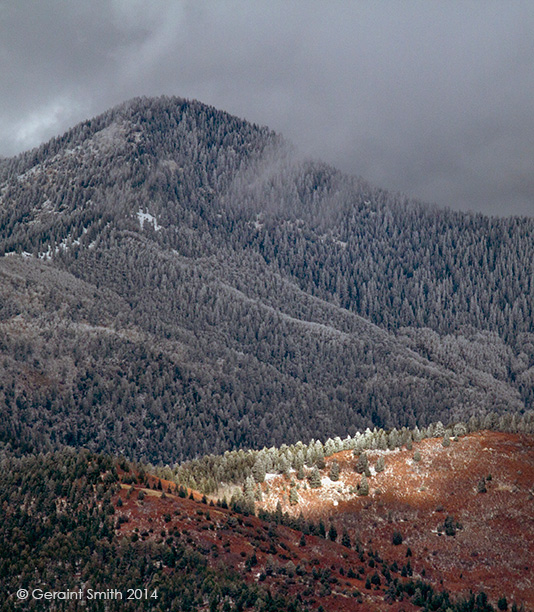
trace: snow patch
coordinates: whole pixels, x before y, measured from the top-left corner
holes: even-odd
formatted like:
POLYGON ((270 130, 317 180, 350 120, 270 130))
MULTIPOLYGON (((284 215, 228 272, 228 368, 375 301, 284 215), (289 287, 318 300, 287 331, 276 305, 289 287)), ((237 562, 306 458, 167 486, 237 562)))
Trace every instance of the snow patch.
POLYGON ((137 214, 137 215, 141 229, 145 228, 144 227, 144 223, 147 222, 153 225, 155 231, 158 231, 162 229, 162 226, 159 225, 156 218, 148 212, 143 212, 141 209, 137 214))
POLYGON ((77 238, 72 241, 72 235, 70 234, 62 240, 60 244, 56 246, 54 250, 49 246, 47 251, 38 253, 37 258, 45 260, 51 259, 53 254, 57 254, 61 251, 67 251, 71 246, 76 246, 81 245, 80 238, 88 232, 87 228, 82 228, 82 234, 77 238))
POLYGON ((348 246, 348 242, 335 239, 334 242, 336 244, 344 248, 345 248, 348 246))
POLYGON ((260 230, 264 227, 264 224, 261 215, 257 215, 255 220, 253 222, 255 229, 260 230))

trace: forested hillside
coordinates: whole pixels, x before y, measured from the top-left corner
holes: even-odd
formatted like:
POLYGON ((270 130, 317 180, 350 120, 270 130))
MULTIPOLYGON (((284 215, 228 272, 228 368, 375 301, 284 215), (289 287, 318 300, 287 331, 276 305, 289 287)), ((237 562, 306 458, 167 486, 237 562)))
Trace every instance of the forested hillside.
POLYGON ((439 420, 448 423, 491 412, 521 411, 533 407, 534 359, 533 301, 534 219, 495 219, 429 207, 379 189, 318 162, 302 160, 280 136, 197 102, 173 98, 136 99, 82 124, 31 152, 0 162, 0 440, 19 450, 49 450, 66 444, 116 452, 160 463, 238 447, 257 447, 349 434, 366 427, 412 427, 439 420))
MULTIPOLYGON (((260 517, 235 511, 151 474, 144 466, 82 450, 65 449, 59 452, 16 458, 3 453, 0 459, 0 610, 96 610, 218 612, 300 612, 315 610, 319 612, 390 612, 430 610, 441 612, 529 611, 529 576, 523 561, 528 552, 512 547, 520 537, 511 521, 499 557, 512 561, 496 576, 492 555, 476 559, 481 571, 473 569, 471 550, 479 557, 481 530, 484 553, 488 553, 487 523, 475 512, 462 516, 462 526, 441 510, 436 514, 395 501, 395 488, 389 462, 405 463, 398 450, 387 457, 388 467, 375 478, 389 483, 390 495, 375 490, 333 513, 330 498, 316 505, 313 517, 281 511, 259 512, 260 517), (449 547, 461 551, 456 564, 449 568, 449 547), (435 535, 429 529, 444 518, 443 537, 435 535), (428 555, 428 544, 441 550, 438 558, 428 555), (44 597, 55 593, 54 602, 44 597)), ((491 443, 497 453, 485 453, 486 461, 504 463, 508 470, 499 469, 484 494, 462 489, 472 506, 504 505, 498 486, 511 467, 530 468, 533 445, 516 435, 507 439, 487 437, 487 433, 453 442, 451 447, 435 454, 427 443, 421 463, 439 464, 434 455, 445 454, 457 458, 458 472, 466 480, 473 478, 464 460, 473 458, 469 450, 472 445, 491 443)), ((440 486, 433 486, 423 495, 448 505, 455 501, 450 488, 458 486, 439 469, 434 471, 440 486)), ((507 499, 526 516, 528 505, 525 474, 520 485, 507 499)), ((318 500, 321 487, 298 491, 299 495, 318 500)), ((281 476, 272 484, 270 496, 282 495, 281 476)), ((342 479, 347 477, 350 459, 342 461, 342 479)), ((506 521, 506 514, 498 513, 499 527, 506 521)), ((406 471, 420 473, 417 465, 406 471)))
MULTIPOLYGON (((128 519, 121 511, 122 502, 118 496, 121 486, 118 472, 123 468, 129 469, 126 463, 104 456, 70 450, 48 455, 30 456, 19 459, 3 457, 0 463, 1 536, 0 541, 0 609, 4 612, 16 610, 72 610, 86 607, 93 610, 159 611, 175 609, 190 611, 204 609, 219 610, 298 611, 308 609, 293 598, 272 595, 260 586, 248 583, 236 570, 209 563, 204 550, 177 529, 160 530, 147 541, 137 528, 131 537, 125 537, 120 528, 128 519), (46 601, 42 593, 60 592, 59 601, 46 601), (21 587, 31 594, 27 600, 17 595, 21 587)), ((138 500, 135 506, 143 506, 138 500)))

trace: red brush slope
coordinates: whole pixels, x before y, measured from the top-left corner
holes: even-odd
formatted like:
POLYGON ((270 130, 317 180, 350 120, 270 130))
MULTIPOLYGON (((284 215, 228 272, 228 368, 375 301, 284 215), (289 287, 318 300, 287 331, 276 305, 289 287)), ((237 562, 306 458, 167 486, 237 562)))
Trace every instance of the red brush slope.
POLYGON ((353 539, 358 535, 364 545, 378 549, 383 557, 404 564, 407 546, 411 549, 414 575, 423 575, 438 587, 442 584, 449 591, 466 595, 471 591, 484 590, 494 602, 503 594, 534 609, 534 443, 533 437, 484 431, 463 437, 444 447, 439 439, 426 439, 409 450, 367 452, 373 475, 369 478, 370 494, 364 498, 349 492, 349 488, 358 484, 362 476, 355 471, 356 460, 348 450, 328 458, 321 489, 299 489, 299 503, 293 507, 288 504, 288 479, 282 475, 269 480, 270 492, 263 505, 273 510, 280 499, 284 511, 332 520, 339 534, 345 527, 353 539), (327 477, 330 464, 335 459, 341 466, 340 480, 332 483, 327 477), (372 467, 381 453, 385 459, 385 470, 377 475, 372 467), (443 526, 448 516, 456 535, 442 535, 443 526), (402 546, 393 546, 393 532, 399 532, 403 538, 402 546), (487 492, 481 494, 478 489, 483 478, 487 492), (419 462, 412 460, 417 449, 422 457, 419 462))
MULTIPOLYGON (((534 563, 534 441, 532 437, 481 431, 454 441, 446 448, 436 439, 424 440, 411 450, 367 451, 372 474, 369 479, 370 493, 363 498, 350 491, 362 478, 355 470, 356 460, 348 450, 328 459, 321 489, 310 489, 304 480, 298 481, 295 476, 269 476, 263 485, 264 499, 258 506, 273 511, 280 500, 283 511, 317 521, 322 518, 328 530, 332 523, 338 531, 338 541, 334 542, 249 516, 245 517, 228 510, 201 503, 199 493, 195 494, 195 501, 177 496, 174 484, 162 481, 162 490, 125 485, 116 500, 118 517, 122 517, 119 531, 127 537, 158 540, 172 538, 180 539, 205 555, 212 566, 232 567, 251 581, 260 581, 277 593, 301 596, 304 603, 315 609, 321 604, 326 611, 416 610, 409 600, 390 602, 382 568, 393 568, 391 576, 405 582, 411 577, 402 577, 400 569, 408 567, 414 576, 430 582, 436 590, 446 589, 454 595, 468 596, 470 591, 486 591, 493 606, 504 593, 510 601, 523 602, 527 609, 534 609, 534 588, 532 578, 534 563), (334 458, 341 465, 340 481, 332 482, 326 477, 334 458), (298 486, 299 503, 291 506, 287 497, 292 479, 298 486), (385 456, 385 470, 375 475, 373 467, 380 453, 385 456), (340 543, 344 529, 348 532, 353 547, 348 548, 340 543), (402 544, 393 545, 394 532, 402 534, 402 544), (377 573, 381 585, 365 583, 377 573), (487 493, 477 492, 481 478, 485 482, 487 493), (421 454, 421 461, 412 461, 416 449, 421 454), (446 536, 444 524, 456 534, 446 536), (360 551, 355 550, 358 539, 361 543, 360 551)), ((150 486, 154 487, 157 480, 150 478, 150 486)))

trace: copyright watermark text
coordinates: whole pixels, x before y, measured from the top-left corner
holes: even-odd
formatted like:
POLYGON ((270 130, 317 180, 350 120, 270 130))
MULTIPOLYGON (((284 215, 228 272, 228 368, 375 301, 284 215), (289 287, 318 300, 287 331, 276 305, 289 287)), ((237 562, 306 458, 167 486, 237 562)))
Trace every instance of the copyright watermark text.
POLYGON ((23 588, 16 591, 16 597, 20 600, 25 600, 29 599, 38 600, 85 600, 89 601, 96 600, 127 600, 158 599, 157 589, 127 589, 123 591, 116 589, 97 590, 91 589, 81 590, 83 589, 58 591, 49 591, 39 588, 28 590, 23 588))

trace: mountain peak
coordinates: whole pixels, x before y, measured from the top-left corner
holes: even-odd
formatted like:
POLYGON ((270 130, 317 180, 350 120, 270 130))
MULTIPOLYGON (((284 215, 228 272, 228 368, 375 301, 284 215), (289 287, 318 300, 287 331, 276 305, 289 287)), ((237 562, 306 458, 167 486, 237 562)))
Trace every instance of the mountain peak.
MULTIPOLYGON (((345 175, 321 162, 302 161, 278 135, 196 101, 164 97, 134 99, 83 123, 32 152, 3 164, 0 179, 0 255, 0 266, 6 280, 1 294, 5 319, 21 315, 36 364, 27 377, 49 381, 44 400, 31 382, 16 392, 48 406, 46 419, 55 434, 38 445, 85 444, 106 452, 129 447, 131 454, 168 460, 177 452, 182 459, 206 451, 341 435, 356 428, 410 426, 432 420, 457 421, 473 413, 527 410, 534 400, 531 383, 534 358, 531 279, 534 272, 534 220, 498 220, 424 207, 345 175), (73 276, 95 290, 79 308, 61 309, 59 295, 71 304, 73 276), (65 415, 81 411, 88 419, 86 427, 69 434, 65 415), (54 270, 65 281, 50 293, 47 270, 54 270), (65 333, 50 337, 50 320, 65 333), (24 289, 17 284, 21 273, 30 283, 24 289), (117 376, 122 382, 121 400, 116 393, 117 376), (115 428, 117 412, 127 420, 115 428), (70 355, 67 367, 59 355, 70 355)), ((26 352, 13 349, 22 360, 9 360, 8 380, 25 380, 26 352)), ((16 347, 20 321, 6 332, 16 347)))

